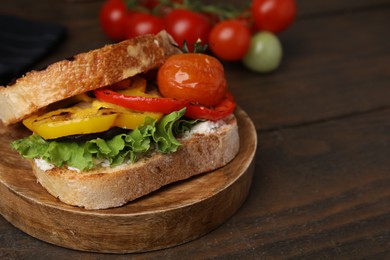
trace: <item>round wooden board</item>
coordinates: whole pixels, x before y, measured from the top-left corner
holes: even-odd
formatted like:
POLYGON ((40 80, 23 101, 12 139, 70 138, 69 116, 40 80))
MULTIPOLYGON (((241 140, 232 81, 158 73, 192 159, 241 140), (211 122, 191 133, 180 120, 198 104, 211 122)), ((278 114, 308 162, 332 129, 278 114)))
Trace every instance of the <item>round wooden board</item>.
POLYGON ((242 109, 238 108, 236 114, 239 123, 240 145, 240 151, 234 160, 223 168, 183 181, 166 186, 155 192, 121 207, 104 210, 88 210, 64 204, 52 196, 41 186, 37 182, 31 171, 30 165, 14 151, 10 149, 9 142, 21 134, 19 129, 1 129, 0 146, 0 212, 5 219, 24 232, 41 240, 60 246, 78 250, 96 252, 119 253, 142 252, 166 248, 187 242, 197 238, 216 228, 234 214, 244 201, 249 191, 254 170, 254 159, 257 143, 257 135, 253 124, 248 116, 242 109))

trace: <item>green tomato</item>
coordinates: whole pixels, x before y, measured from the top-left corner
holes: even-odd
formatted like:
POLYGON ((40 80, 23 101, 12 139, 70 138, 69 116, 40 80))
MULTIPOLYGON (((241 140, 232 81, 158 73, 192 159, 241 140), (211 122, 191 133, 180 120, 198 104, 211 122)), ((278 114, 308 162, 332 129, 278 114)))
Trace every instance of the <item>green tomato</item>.
POLYGON ((270 32, 263 31, 257 33, 251 38, 251 42, 249 50, 243 58, 243 62, 246 67, 256 72, 266 73, 277 69, 281 62, 282 58, 282 47, 280 42, 277 36, 270 32))

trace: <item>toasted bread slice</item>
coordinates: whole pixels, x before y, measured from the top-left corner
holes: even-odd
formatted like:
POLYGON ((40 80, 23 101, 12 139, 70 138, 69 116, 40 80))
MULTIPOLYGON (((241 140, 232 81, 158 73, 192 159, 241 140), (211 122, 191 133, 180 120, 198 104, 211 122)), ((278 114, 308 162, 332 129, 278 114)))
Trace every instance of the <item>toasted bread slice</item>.
POLYGON ((57 62, 40 71, 31 71, 11 85, 6 87, 0 87, 0 118, 4 125, 9 125, 20 121, 40 109, 45 107, 50 104, 75 95, 116 83, 124 79, 157 67, 163 64, 167 57, 181 51, 173 45, 176 44, 166 32, 162 31, 157 35, 146 35, 127 40, 116 44, 107 45, 102 48, 79 54, 70 59, 57 62))
POLYGON ((54 196, 65 203, 89 209, 103 209, 121 206, 128 202, 150 193, 165 185, 216 169, 225 165, 235 157, 239 149, 239 138, 236 118, 232 115, 224 120, 224 124, 209 131, 191 134, 181 139, 182 144, 176 152, 168 154, 156 153, 133 164, 125 164, 113 168, 104 167, 89 171, 80 172, 64 168, 55 168, 45 171, 38 166, 35 159, 31 161, 33 171, 39 183, 54 196))

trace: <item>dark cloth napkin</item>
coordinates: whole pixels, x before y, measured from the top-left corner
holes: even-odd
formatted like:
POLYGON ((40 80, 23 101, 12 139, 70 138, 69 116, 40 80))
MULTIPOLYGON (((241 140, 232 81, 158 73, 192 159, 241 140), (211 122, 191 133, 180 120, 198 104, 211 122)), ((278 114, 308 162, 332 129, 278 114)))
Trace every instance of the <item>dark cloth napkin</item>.
POLYGON ((16 78, 21 76, 31 66, 46 54, 57 44, 64 38, 66 32, 66 28, 60 25, 23 19, 17 17, 1 14, 0 15, 0 85, 5 85, 16 78))

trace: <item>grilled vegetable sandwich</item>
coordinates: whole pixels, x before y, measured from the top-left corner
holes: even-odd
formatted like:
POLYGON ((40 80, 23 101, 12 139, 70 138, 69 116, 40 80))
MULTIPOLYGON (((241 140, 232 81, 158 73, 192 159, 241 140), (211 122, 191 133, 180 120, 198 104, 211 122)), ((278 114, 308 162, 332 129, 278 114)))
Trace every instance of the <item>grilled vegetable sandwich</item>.
POLYGON ((31 163, 32 171, 41 185, 51 194, 66 204, 92 209, 103 209, 121 206, 156 190, 165 185, 211 171, 226 165, 235 157, 239 149, 239 139, 237 123, 234 113, 235 103, 228 89, 222 65, 214 58, 205 54, 181 52, 168 34, 164 30, 156 35, 145 35, 76 55, 71 58, 54 63, 43 70, 31 71, 8 86, 0 87, 0 118, 4 126, 22 124, 30 130, 31 135, 13 141, 10 145, 31 163))

